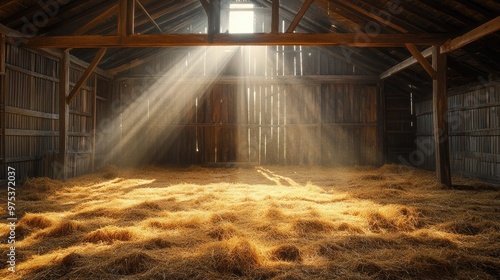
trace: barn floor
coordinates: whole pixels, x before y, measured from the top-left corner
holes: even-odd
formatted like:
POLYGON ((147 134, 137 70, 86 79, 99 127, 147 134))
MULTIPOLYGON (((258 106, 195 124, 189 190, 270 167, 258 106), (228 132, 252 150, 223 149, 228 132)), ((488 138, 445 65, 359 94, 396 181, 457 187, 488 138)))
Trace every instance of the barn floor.
MULTIPOLYGON (((21 218, 16 227, 17 273, 8 273, 6 263, 0 273, 2 279, 292 279, 497 279, 500 274, 500 193, 496 186, 462 178, 454 178, 455 183, 462 185, 462 190, 442 190, 435 181, 434 173, 393 165, 379 167, 328 168, 284 167, 216 168, 189 167, 185 168, 151 167, 139 169, 116 169, 111 167, 100 173, 60 182, 44 178, 28 180, 17 195, 16 211, 21 218)), ((0 233, 4 242, 8 234, 7 227, 2 227, 0 233)), ((5 253, 8 247, 3 241, 0 250, 5 253)), ((1 215, 6 217, 5 206, 1 215)))

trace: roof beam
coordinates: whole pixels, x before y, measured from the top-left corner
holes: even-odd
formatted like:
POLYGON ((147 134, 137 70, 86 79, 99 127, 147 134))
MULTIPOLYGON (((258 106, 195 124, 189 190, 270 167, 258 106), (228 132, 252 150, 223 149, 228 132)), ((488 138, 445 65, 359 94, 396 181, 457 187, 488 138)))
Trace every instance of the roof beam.
POLYGON ((500 30, 500 16, 497 17, 464 34, 446 42, 446 43, 441 46, 441 53, 445 53, 453 51, 461 48, 466 45, 475 41, 496 31, 500 30))
POLYGON ((198 46, 219 45, 217 46, 240 45, 313 45, 317 46, 324 45, 346 45, 360 47, 402 47, 406 44, 425 45, 441 45, 446 39, 440 34, 363 34, 371 39, 368 43, 359 39, 360 33, 351 34, 341 33, 318 33, 314 34, 294 33, 282 33, 278 34, 266 33, 260 33, 256 34, 213 34, 213 42, 210 42, 207 34, 158 34, 153 35, 143 34, 137 34, 125 36, 104 36, 96 35, 78 36, 34 37, 29 39, 26 46, 37 48, 49 47, 58 48, 84 48, 121 47, 159 47, 182 46, 198 46))
POLYGON ((71 101, 81 89, 95 69, 105 54, 107 50, 106 48, 101 48, 96 55, 93 60, 85 71, 68 96, 67 95, 66 102, 69 104, 71 101))
POLYGON ((89 22, 74 32, 74 35, 82 35, 84 34, 96 26, 104 20, 108 19, 110 17, 118 11, 118 6, 119 5, 115 4, 103 13, 100 14, 89 22))
POLYGON ((287 33, 292 33, 296 28, 303 17, 304 15, 307 11, 314 0, 305 0, 304 4, 303 5, 297 14, 288 28, 286 32, 287 33))

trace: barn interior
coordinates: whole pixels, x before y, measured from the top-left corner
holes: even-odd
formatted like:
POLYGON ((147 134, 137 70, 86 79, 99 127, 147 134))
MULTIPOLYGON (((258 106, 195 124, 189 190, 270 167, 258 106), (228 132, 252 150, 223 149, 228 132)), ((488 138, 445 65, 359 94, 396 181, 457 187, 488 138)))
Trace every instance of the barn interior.
POLYGON ((7 279, 438 279, 496 279, 500 273, 500 185, 500 61, 500 2, 492 0, 285 0, 192 0, 170 1, 144 0, 8 0, 0 2, 0 181, 5 189, 0 214, 16 226, 1 228, 2 250, 14 253, 14 264, 5 261, 0 276, 7 279))

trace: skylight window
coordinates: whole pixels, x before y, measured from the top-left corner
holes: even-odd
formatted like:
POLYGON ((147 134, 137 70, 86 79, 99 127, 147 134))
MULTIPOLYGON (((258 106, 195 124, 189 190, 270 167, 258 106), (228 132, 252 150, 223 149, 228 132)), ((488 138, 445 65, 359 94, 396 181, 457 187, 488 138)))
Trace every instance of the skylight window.
POLYGON ((254 10, 253 12, 254 5, 246 3, 238 3, 236 4, 230 4, 229 23, 229 33, 254 33, 254 10))

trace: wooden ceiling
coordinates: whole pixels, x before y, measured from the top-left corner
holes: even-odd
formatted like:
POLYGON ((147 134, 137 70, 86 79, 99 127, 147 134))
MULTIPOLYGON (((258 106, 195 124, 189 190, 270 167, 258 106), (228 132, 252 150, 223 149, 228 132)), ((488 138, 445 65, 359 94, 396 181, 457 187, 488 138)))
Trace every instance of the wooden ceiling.
MULTIPOLYGON (((499 16, 500 12, 500 1, 488 0, 317 0, 281 0, 279 11, 280 21, 296 22, 295 33, 277 33, 257 34, 240 37, 228 34, 214 34, 209 37, 204 34, 208 24, 207 9, 210 0, 135 0, 134 35, 125 39, 118 36, 121 28, 119 18, 119 1, 101 0, 5 0, 0 3, 0 24, 33 37, 28 44, 34 46, 75 48, 70 53, 90 63, 96 54, 98 47, 128 47, 108 49, 99 65, 101 69, 115 69, 137 59, 142 59, 153 56, 163 49, 149 47, 222 44, 300 44, 320 46, 340 58, 345 57, 345 50, 349 52, 351 62, 376 76, 411 56, 404 43, 416 44, 420 52, 432 44, 439 44, 463 34, 499 16), (355 38, 356 34, 375 32, 382 34, 370 39, 370 48, 360 48, 362 40, 355 38), (343 48, 330 42, 342 44, 343 48)), ((479 76, 500 78, 500 62, 496 58, 500 56, 500 35, 497 31, 448 55, 450 83, 458 85, 476 80, 479 76)), ((398 74, 417 83, 431 83, 430 78, 420 65, 415 65, 398 74)), ((256 7, 271 14, 273 8, 272 0, 252 0, 256 7)), ((227 0, 222 0, 222 5, 228 5, 227 0)))

